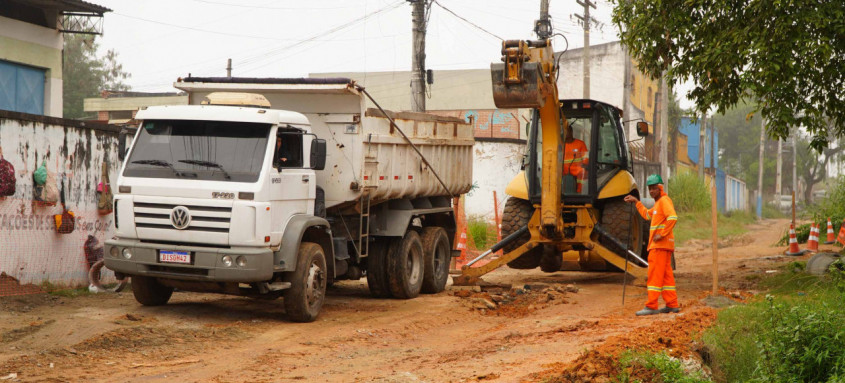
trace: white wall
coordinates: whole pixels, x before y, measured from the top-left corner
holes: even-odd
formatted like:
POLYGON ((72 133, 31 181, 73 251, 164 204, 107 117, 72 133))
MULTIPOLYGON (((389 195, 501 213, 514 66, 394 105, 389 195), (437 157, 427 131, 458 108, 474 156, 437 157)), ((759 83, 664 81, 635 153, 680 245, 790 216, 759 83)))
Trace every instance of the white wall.
POLYGON ((106 160, 110 165, 109 174, 112 184, 116 184, 119 162, 117 158, 117 136, 115 132, 63 125, 61 121, 75 125, 79 122, 46 118, 39 122, 0 118, 0 146, 4 158, 16 168, 16 195, 0 200, 0 271, 17 279, 22 283, 38 284, 45 281, 62 285, 87 285, 87 269, 83 246, 89 234, 94 236, 102 243, 113 235, 113 214, 101 216, 97 213, 96 185, 100 182, 101 164, 106 160), (61 206, 46 207, 32 205, 32 173, 45 159, 49 170, 66 176, 66 198, 69 209, 76 213, 76 230, 70 234, 56 234, 52 216, 61 212, 61 206))
POLYGON ((521 163, 525 147, 525 143, 491 142, 476 141, 474 148, 473 177, 473 189, 466 195, 466 213, 468 217, 474 216, 487 218, 492 221, 494 216, 493 190, 497 192, 500 214, 506 199, 505 189, 508 184, 520 170, 521 163))

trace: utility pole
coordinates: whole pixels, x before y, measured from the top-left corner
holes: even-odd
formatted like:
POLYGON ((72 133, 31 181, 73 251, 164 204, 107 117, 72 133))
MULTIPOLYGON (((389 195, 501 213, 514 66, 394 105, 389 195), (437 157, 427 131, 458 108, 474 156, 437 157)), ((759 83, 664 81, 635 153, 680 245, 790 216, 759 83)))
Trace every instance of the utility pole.
POLYGON ((422 112, 426 110, 425 101, 425 92, 426 88, 425 79, 425 47, 426 25, 426 10, 429 0, 408 0, 412 5, 412 24, 413 38, 412 57, 411 80, 411 110, 417 112, 422 112))
POLYGON ((778 204, 780 203, 780 197, 782 193, 782 161, 783 141, 778 137, 777 153, 776 168, 776 175, 775 198, 775 203, 778 204))
POLYGON ((717 157, 716 152, 717 148, 715 142, 715 138, 716 134, 715 129, 715 125, 712 119, 710 121, 710 139, 709 143, 710 147, 710 162, 712 174, 712 182, 714 186, 712 189, 715 193, 716 197, 713 201, 717 201, 718 194, 717 179, 717 168, 715 162, 717 157))
POLYGON ((699 179, 703 181, 705 180, 704 172, 705 162, 705 155, 706 141, 705 143, 706 135, 705 131, 706 127, 707 117, 706 111, 702 117, 700 124, 700 129, 699 152, 699 158, 698 167, 699 179))
POLYGON ((588 99, 590 98, 590 68, 589 64, 590 58, 590 29, 591 23, 594 19, 590 15, 590 7, 596 9, 596 5, 590 1, 592 0, 576 0, 578 4, 584 7, 584 14, 580 15, 576 14, 575 16, 581 20, 583 25, 584 33, 583 62, 583 98, 588 99))
POLYGON ((669 106, 668 101, 669 100, 668 95, 669 91, 666 80, 666 70, 664 70, 661 76, 660 91, 661 95, 660 102, 661 109, 660 120, 660 145, 659 160, 661 168, 661 175, 668 180, 669 174, 668 151, 668 132, 669 128, 668 113, 669 106))
POLYGON ((227 67, 226 69, 227 73, 227 77, 230 78, 233 76, 231 75, 232 69, 232 60, 230 57, 227 62, 227 67))
MULTIPOLYGON (((798 128, 796 127, 792 133, 792 148, 793 156, 792 179, 792 191, 794 197, 798 193, 797 186, 798 188, 797 171, 797 138, 798 128)), ((795 197, 792 198, 795 200, 795 197)))
POLYGON ((535 21, 535 26, 534 31, 538 38, 544 40, 550 38, 552 35, 552 28, 551 21, 549 15, 549 0, 541 0, 540 16, 538 20, 535 21))
POLYGON ((763 188, 764 162, 764 152, 766 133, 765 135, 766 127, 766 122, 765 118, 762 118, 761 125, 760 143, 759 154, 758 177, 758 183, 757 188, 758 192, 757 197, 757 207, 756 211, 758 220, 762 220, 763 188))

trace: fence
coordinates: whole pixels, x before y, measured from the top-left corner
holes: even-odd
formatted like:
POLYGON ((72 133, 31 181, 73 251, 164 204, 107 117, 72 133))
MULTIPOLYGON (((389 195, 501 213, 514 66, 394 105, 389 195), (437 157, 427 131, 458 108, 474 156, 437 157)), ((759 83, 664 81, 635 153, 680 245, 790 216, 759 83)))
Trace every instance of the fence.
MULTIPOLYGON (((101 165, 106 162, 110 180, 116 181, 119 164, 117 157, 117 138, 119 127, 4 111, 0 111, 0 154, 14 166, 16 190, 13 195, 0 199, 0 296, 41 292, 39 285, 49 284, 72 287, 88 284, 87 274, 92 254, 86 256, 85 243, 96 241, 99 248, 105 239, 113 236, 113 214, 99 215, 97 208, 97 187, 101 179, 101 165), (53 216, 62 212, 61 204, 48 205, 33 200, 33 172, 43 163, 47 163, 47 170, 55 174, 60 188, 63 180, 67 206, 76 216, 74 231, 69 234, 57 234, 53 216)), ((105 273, 105 282, 113 281, 113 274, 105 273)))
POLYGON ((725 177, 725 191, 723 195, 725 200, 724 211, 744 210, 748 210, 748 191, 745 182, 731 176, 727 175, 725 177))

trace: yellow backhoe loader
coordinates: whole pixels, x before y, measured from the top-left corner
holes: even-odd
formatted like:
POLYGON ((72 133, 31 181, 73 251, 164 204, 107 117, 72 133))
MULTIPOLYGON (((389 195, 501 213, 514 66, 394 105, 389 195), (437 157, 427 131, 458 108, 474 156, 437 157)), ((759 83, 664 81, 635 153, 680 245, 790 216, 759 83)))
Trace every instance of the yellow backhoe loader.
MULTIPOLYGON (((498 108, 532 108, 533 112, 523 169, 505 189, 509 197, 505 205, 502 220, 502 234, 505 238, 465 266, 454 280, 455 285, 475 284, 479 277, 507 263, 511 268, 530 269, 538 267, 547 272, 563 270, 624 270, 639 279, 645 279, 647 270, 646 253, 648 226, 632 205, 622 201, 626 194, 642 197, 633 175, 633 166, 621 120, 621 111, 615 107, 595 100, 559 100, 556 82, 558 69, 549 38, 532 41, 512 40, 503 42, 502 63, 491 64, 494 101, 498 108), (504 255, 480 267, 473 267, 475 262, 500 249, 504 249, 504 255)), ((648 134, 648 123, 637 122, 637 132, 641 137, 648 134)))

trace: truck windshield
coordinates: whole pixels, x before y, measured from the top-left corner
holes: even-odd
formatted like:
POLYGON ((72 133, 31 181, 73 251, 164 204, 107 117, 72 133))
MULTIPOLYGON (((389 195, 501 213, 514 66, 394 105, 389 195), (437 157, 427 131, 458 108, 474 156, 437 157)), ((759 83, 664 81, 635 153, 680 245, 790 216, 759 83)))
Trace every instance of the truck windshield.
POLYGON ((184 178, 188 179, 242 182, 254 182, 258 180, 262 166, 271 128, 270 124, 234 122, 178 120, 147 120, 142 126, 126 165, 124 175, 128 177, 163 178, 184 178))

